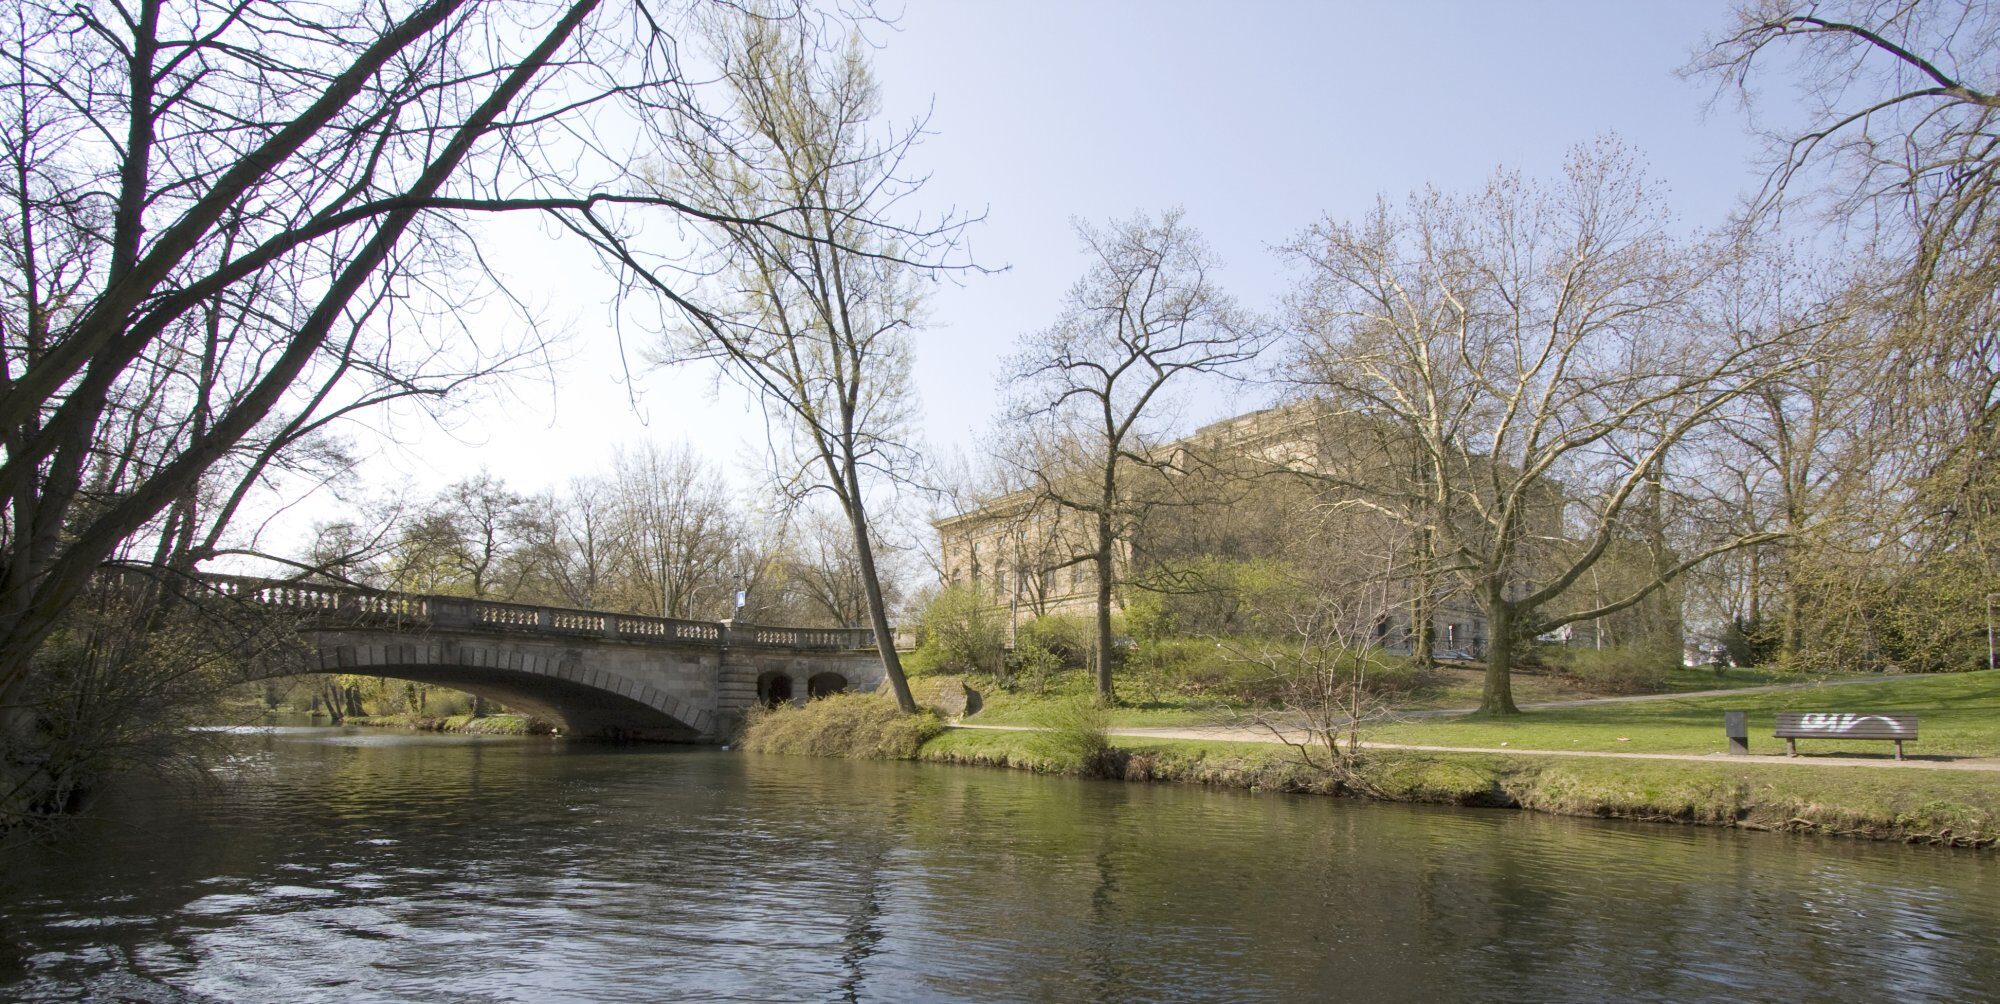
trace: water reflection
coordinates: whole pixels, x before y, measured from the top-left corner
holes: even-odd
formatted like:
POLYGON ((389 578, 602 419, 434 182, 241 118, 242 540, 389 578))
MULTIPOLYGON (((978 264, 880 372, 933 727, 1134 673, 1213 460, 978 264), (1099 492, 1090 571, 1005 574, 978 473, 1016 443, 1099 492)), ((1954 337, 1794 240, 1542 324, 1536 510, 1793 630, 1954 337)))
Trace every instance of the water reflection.
POLYGON ((129 791, 78 838, 0 864, 0 997, 176 999, 651 999, 1291 1000, 1354 997, 1671 999, 1794 996, 1802 983, 1824 998, 1978 998, 1996 984, 1996 862, 1969 854, 1476 811, 1362 805, 1322 799, 1072 781, 995 771, 574 745, 546 738, 500 739, 317 729, 239 735, 233 783, 204 792, 129 791))

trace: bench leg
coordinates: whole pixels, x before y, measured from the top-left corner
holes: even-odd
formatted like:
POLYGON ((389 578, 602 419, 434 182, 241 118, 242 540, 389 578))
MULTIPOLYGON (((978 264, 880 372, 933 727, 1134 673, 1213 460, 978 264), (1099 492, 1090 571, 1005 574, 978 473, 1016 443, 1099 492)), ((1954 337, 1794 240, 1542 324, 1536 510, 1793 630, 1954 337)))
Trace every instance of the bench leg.
POLYGON ((1894 740, 1896 748, 1896 758, 1899 762, 1905 759, 1903 745, 1903 741, 1899 739, 1894 740))
POLYGON ((1797 756, 1796 745, 1796 739, 1787 737, 1786 741, 1788 750, 1788 756, 1797 756))

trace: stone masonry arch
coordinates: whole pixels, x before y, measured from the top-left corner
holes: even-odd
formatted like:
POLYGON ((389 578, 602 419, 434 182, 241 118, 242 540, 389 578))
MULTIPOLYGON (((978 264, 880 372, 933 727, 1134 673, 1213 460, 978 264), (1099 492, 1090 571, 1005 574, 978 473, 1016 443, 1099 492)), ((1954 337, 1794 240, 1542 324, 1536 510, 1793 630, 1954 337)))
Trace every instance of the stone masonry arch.
POLYGON ((303 665, 275 666, 260 675, 351 674, 408 680, 474 692, 557 723, 563 733, 597 738, 696 741, 718 737, 721 725, 714 699, 720 653, 605 652, 547 643, 449 638, 398 639, 357 631, 319 634, 303 665))

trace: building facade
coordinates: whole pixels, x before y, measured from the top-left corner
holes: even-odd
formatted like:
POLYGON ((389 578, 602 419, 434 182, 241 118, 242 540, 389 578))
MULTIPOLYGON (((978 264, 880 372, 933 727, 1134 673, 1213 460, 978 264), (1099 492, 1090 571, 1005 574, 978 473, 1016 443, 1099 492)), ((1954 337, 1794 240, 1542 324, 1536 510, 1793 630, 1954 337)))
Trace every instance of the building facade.
MULTIPOLYGON (((1260 561, 1308 572, 1302 579, 1345 608, 1387 652, 1409 653, 1425 615, 1431 622, 1432 651, 1442 657, 1482 658, 1491 640, 1485 612, 1455 577, 1417 560, 1422 520, 1411 517, 1421 493, 1405 486, 1411 451, 1392 429, 1304 401, 1218 421, 1158 449, 1131 479, 1134 515, 1115 548, 1113 606, 1123 611, 1139 596, 1183 598, 1199 590, 1179 570, 1255 569, 1260 561)), ((1045 614, 1092 615, 1096 603, 1095 515, 1059 506, 1044 494, 1025 489, 994 498, 968 512, 937 521, 944 583, 973 586, 1019 623, 1045 614)), ((1648 647, 1679 650, 1681 630, 1679 589, 1671 585, 1619 614, 1570 623, 1541 637, 1541 641, 1577 647, 1648 647)), ((1579 609, 1593 608, 1642 584, 1661 558, 1637 539, 1617 541, 1572 591, 1579 609)), ((1580 544, 1563 533, 1564 488, 1552 479, 1539 490, 1530 514, 1549 569, 1560 567, 1580 544)), ((1274 628, 1251 612, 1234 620, 1213 618, 1190 631, 1203 634, 1274 628)), ((1468 455, 1463 464, 1475 475, 1489 460, 1468 455)), ((1524 595, 1534 584, 1526 580, 1509 586, 1512 595, 1524 595)))
MULTIPOLYGON (((1113 603, 1121 612, 1138 592, 1153 591, 1159 569, 1221 556, 1247 561, 1296 555, 1298 520, 1312 517, 1313 475, 1342 460, 1327 445, 1329 417, 1323 407, 1301 404, 1268 409, 1218 421, 1156 451, 1157 468, 1135 478, 1135 493, 1159 495, 1158 505, 1136 504, 1135 530, 1116 543, 1113 603)), ((1015 623, 1050 614, 1086 616, 1095 613, 1098 571, 1092 558, 1095 516, 1055 504, 1041 492, 1023 490, 996 497, 965 513, 937 520, 943 584, 971 586, 1009 613, 1015 623)), ((1408 652, 1414 637, 1413 612, 1428 606, 1433 625, 1433 651, 1477 658, 1488 644, 1487 620, 1469 598, 1429 580, 1430 603, 1414 602, 1421 587, 1393 558, 1353 579, 1353 588, 1379 599, 1372 614, 1375 643, 1391 651, 1408 652)), ((1352 528, 1349 537, 1324 542, 1326 551, 1355 551, 1358 535, 1393 555, 1395 536, 1409 532, 1385 519, 1352 528)))

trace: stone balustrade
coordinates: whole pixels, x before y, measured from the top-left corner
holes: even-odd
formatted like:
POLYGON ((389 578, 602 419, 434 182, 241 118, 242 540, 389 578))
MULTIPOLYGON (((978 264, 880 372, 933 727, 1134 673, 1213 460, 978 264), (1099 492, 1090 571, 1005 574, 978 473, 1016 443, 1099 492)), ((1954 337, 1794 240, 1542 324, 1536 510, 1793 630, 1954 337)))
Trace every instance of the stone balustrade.
MULTIPOLYGON (((857 651, 876 647, 872 629, 789 628, 751 625, 732 621, 711 622, 432 595, 400 593, 359 587, 204 573, 196 577, 210 592, 265 607, 334 620, 344 625, 367 624, 579 637, 634 643, 723 648, 748 647, 814 651, 857 651)), ((105 569, 99 581, 115 589, 152 588, 157 582, 156 573, 146 569, 113 566, 105 569)))

